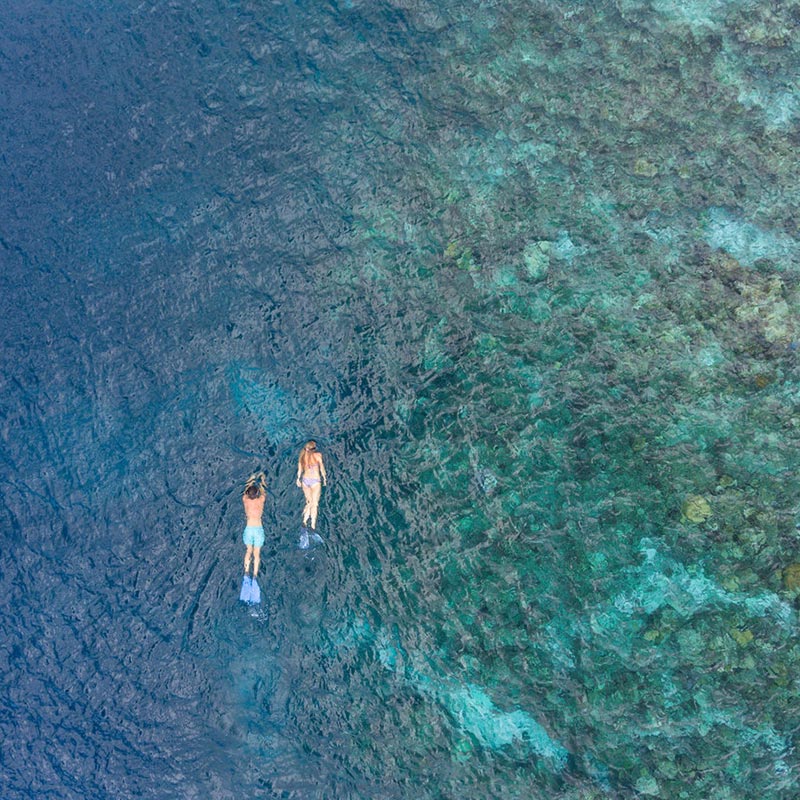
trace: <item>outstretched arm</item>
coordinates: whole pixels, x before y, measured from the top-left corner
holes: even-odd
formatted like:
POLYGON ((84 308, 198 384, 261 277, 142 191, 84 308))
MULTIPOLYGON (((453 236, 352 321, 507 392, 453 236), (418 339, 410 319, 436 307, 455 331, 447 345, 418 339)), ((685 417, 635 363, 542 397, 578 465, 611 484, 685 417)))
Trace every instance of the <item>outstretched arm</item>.
POLYGON ((322 479, 323 485, 327 485, 327 478, 325 469, 322 455, 320 453, 318 462, 319 466, 320 472, 322 479))
POLYGON ((262 492, 266 492, 266 477, 264 471, 259 471, 259 472, 251 474, 248 478, 245 484, 245 491, 251 486, 257 484, 262 492))

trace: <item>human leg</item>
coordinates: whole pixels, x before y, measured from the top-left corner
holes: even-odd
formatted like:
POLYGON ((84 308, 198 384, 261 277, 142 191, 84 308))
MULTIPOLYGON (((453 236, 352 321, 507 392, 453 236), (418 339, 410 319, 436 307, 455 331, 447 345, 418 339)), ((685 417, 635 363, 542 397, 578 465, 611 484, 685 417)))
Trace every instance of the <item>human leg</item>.
POLYGON ((246 575, 248 571, 251 559, 253 555, 253 545, 246 545, 246 551, 244 559, 244 574, 246 575))
POLYGON ((319 502, 321 494, 321 484, 318 483, 310 488, 310 507, 311 525, 312 529, 316 529, 316 523, 317 519, 319 502))
POLYGON ((312 488, 303 483, 302 488, 305 499, 305 505, 302 517, 302 524, 306 525, 311 516, 312 494, 312 488))
POLYGON ((256 578, 257 576, 260 564, 260 547, 254 547, 253 550, 254 559, 253 564, 253 578, 256 578))

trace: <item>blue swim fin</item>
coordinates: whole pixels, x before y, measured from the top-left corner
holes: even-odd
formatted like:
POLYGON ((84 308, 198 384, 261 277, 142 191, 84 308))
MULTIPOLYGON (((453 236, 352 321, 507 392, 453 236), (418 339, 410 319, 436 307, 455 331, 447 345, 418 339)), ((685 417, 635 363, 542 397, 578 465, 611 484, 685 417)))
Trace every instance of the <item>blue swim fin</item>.
POLYGON ((243 602, 249 602, 251 594, 252 588, 252 578, 246 575, 243 578, 242 585, 240 593, 239 600, 243 602))
POLYGON ((322 544, 325 542, 324 541, 320 535, 313 531, 312 535, 312 539, 313 543, 318 544, 322 544))
POLYGON ((261 594, 259 585, 256 578, 251 578, 251 592, 250 597, 248 601, 250 605, 260 604, 261 600, 261 594))
POLYGON ((299 545, 298 545, 300 549, 307 549, 310 547, 309 536, 309 531, 305 526, 301 530, 299 545))

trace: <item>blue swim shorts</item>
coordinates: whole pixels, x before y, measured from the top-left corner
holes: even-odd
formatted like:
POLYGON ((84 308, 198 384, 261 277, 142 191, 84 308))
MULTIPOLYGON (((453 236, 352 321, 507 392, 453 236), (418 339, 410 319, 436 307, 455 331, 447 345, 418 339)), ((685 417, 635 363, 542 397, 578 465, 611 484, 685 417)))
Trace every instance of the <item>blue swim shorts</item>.
POLYGON ((260 526, 248 526, 244 529, 243 536, 243 541, 246 546, 262 547, 265 540, 264 528, 260 526))

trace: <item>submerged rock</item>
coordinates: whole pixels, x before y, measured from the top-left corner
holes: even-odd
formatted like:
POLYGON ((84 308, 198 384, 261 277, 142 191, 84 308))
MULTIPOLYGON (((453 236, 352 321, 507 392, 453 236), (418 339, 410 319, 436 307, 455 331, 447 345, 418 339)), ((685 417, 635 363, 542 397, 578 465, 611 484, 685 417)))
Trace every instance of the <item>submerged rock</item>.
POLYGON ((716 492, 723 492, 727 490, 736 488, 737 482, 731 475, 724 474, 719 477, 716 488, 716 492))
POLYGON ((643 795, 654 797, 660 796, 660 788, 656 779, 649 775, 645 775, 637 780, 635 786, 637 792, 643 795))
POLYGON ((533 280, 540 280, 545 277, 549 269, 551 245, 549 241, 543 240, 528 244, 523 252, 523 260, 527 276, 533 280))
POLYGON ((494 492, 498 485, 499 481, 496 475, 489 469, 482 467, 477 467, 474 472, 474 479, 477 487, 484 495, 490 495, 494 492))
POLYGON ((638 158, 634 165, 634 175, 641 177, 654 177, 658 175, 659 171, 657 166, 646 158, 638 158))
POLYGON ((784 569, 782 575, 784 588, 791 592, 796 592, 800 591, 800 563, 793 563, 784 569))
POLYGON ((704 522, 711 517, 713 512, 709 503, 705 498, 699 495, 689 495, 684 502, 681 509, 682 516, 689 521, 696 524, 704 522))
POLYGON ((793 25, 787 10, 781 13, 782 9, 774 9, 765 4, 762 8, 757 4, 738 13, 734 23, 733 28, 739 41, 749 44, 768 47, 783 47, 792 40, 793 25))
POLYGON ((786 287, 781 279, 774 277, 767 280, 755 278, 747 283, 740 281, 736 286, 740 301, 733 312, 737 320, 755 325, 769 343, 780 342, 788 344, 795 338, 798 332, 796 318, 785 297, 786 287))

